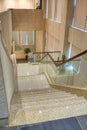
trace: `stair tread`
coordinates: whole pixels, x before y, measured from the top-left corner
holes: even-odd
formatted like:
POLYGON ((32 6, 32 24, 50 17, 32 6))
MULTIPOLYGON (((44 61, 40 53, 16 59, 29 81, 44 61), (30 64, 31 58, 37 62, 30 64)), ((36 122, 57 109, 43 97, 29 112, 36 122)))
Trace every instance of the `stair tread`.
POLYGON ((34 108, 36 107, 30 108, 20 109, 20 108, 11 112, 10 119, 10 124, 11 126, 15 124, 16 122, 16 125, 21 124, 19 125, 24 124, 30 124, 40 122, 53 120, 71 117, 76 116, 83 115, 87 114, 87 104, 85 101, 84 103, 74 104, 73 104, 69 106, 65 106, 53 107, 54 106, 47 108, 49 107, 43 108, 45 107, 40 108, 42 107, 34 108), (24 117, 23 120, 20 118, 24 117))
POLYGON ((35 101, 42 100, 46 100, 51 99, 49 100, 57 98, 55 99, 61 99, 59 98, 63 99, 64 97, 68 98, 75 97, 75 98, 78 96, 73 94, 72 96, 70 93, 66 94, 67 93, 63 94, 65 93, 55 93, 57 94, 53 93, 53 94, 49 94, 45 95, 47 94, 43 95, 38 95, 38 94, 33 96, 33 95, 26 96, 25 94, 25 97, 21 97, 21 96, 18 98, 13 98, 12 103, 23 101, 28 101, 26 100, 30 101, 34 101, 35 99, 35 101))
MULTIPOLYGON (((38 90, 37 89, 34 89, 34 90, 29 90, 29 91, 18 91, 18 92, 16 92, 14 94, 18 95, 29 94, 30 93, 30 94, 39 94, 39 93, 43 93, 46 92, 47 94, 48 92, 65 92, 65 91, 62 91, 54 88, 45 88, 45 89, 38 89, 38 90)), ((66 93, 67 93, 67 92, 66 93)))
POLYGON ((52 92, 42 93, 34 93, 36 94, 32 93, 29 93, 25 94, 27 93, 15 95, 14 97, 16 98, 20 98, 21 96, 21 98, 25 96, 29 97, 34 96, 34 97, 38 96, 42 96, 46 95, 44 96, 53 95, 58 95, 59 93, 59 95, 63 94, 68 95, 72 95, 69 93, 62 92, 58 92, 54 91, 56 92, 52 92))
POLYGON ((51 100, 45 101, 47 100, 35 102, 23 102, 20 104, 18 104, 14 105, 16 104, 12 105, 11 109, 12 107, 14 109, 21 106, 21 104, 23 108, 27 107, 28 109, 28 105, 30 107, 42 107, 40 106, 44 107, 43 106, 47 107, 45 106, 50 107, 55 106, 53 107, 58 106, 63 106, 68 105, 69 106, 73 104, 77 104, 85 102, 86 104, 87 102, 84 98, 80 97, 81 98, 75 98, 69 99, 69 98, 63 101, 60 99, 61 100, 53 99, 55 100, 51 100))

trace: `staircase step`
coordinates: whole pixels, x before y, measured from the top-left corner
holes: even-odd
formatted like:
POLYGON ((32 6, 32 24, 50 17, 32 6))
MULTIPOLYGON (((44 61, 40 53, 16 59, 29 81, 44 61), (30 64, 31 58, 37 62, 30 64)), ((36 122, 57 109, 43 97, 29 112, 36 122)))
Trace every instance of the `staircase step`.
POLYGON ((18 96, 26 94, 26 95, 33 94, 38 94, 49 93, 53 92, 51 93, 56 92, 62 92, 66 93, 67 92, 63 91, 53 88, 46 88, 44 89, 38 89, 37 91, 37 89, 26 91, 19 91, 14 93, 14 95, 17 95, 18 96))
POLYGON ((53 92, 55 93, 49 93, 45 94, 44 92, 44 95, 40 94, 34 95, 30 95, 26 96, 25 94, 25 96, 21 96, 18 98, 19 97, 13 98, 12 103, 13 104, 15 104, 15 102, 18 103, 22 102, 26 102, 29 101, 27 102, 32 101, 45 100, 49 100, 56 99, 63 98, 67 97, 65 98, 75 97, 76 99, 77 96, 73 94, 72 96, 70 93, 69 93, 55 92, 57 93, 53 92))
POLYGON ((27 108, 30 107, 28 108, 33 107, 31 108, 36 107, 34 108, 39 107, 49 107, 47 108, 54 106, 52 107, 56 107, 57 105, 57 107, 64 106, 68 106, 74 104, 78 104, 83 102, 87 102, 84 98, 80 97, 81 98, 76 97, 78 98, 73 97, 71 98, 69 98, 65 99, 67 98, 61 99, 57 99, 45 100, 41 101, 41 100, 37 102, 36 101, 28 102, 23 102, 20 104, 12 105, 11 109, 14 110, 17 108, 22 106, 22 108, 26 108, 27 106, 27 108))
POLYGON ((10 122, 10 126, 11 125, 17 124, 15 125, 21 124, 19 125, 23 124, 21 125, 26 124, 30 124, 35 123, 44 122, 52 120, 60 119, 65 118, 76 116, 83 115, 87 114, 87 102, 82 102, 84 103, 79 103, 66 106, 54 106, 54 105, 50 107, 37 107, 23 108, 25 109, 21 108, 20 108, 11 112, 10 122), (24 117, 23 119, 21 118, 24 117))
POLYGON ((63 94, 68 95, 72 95, 69 93, 64 92, 60 91, 61 92, 54 91, 56 92, 52 92, 44 93, 46 92, 42 93, 34 93, 36 94, 29 92, 26 94, 27 93, 20 94, 13 96, 16 98, 21 98, 28 97, 28 98, 32 96, 35 97, 36 97, 40 96, 38 97, 42 96, 41 97, 46 96, 50 95, 48 96, 55 95, 59 95, 63 94))

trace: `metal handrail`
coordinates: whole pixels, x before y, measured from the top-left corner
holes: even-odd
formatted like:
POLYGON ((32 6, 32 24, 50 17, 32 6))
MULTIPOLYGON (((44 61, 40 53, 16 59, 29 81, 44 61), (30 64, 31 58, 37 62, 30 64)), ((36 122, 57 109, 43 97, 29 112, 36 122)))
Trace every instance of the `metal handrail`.
MULTIPOLYGON (((63 61, 64 60, 59 61, 55 61, 51 55, 48 53, 55 53, 53 52, 39 52, 37 53, 37 52, 33 54, 38 54, 47 53, 47 55, 46 55, 43 57, 42 58, 40 61, 41 61, 48 55, 49 57, 55 65, 57 67, 69 62, 74 60, 75 61, 79 61, 77 60, 75 60, 77 58, 87 53, 87 50, 84 51, 70 58, 63 61), (60 62, 61 62, 61 63, 60 64, 60 62)), ((59 52, 61 51, 57 51, 55 52, 59 52)))
POLYGON ((61 63, 56 66, 58 66, 62 65, 70 61, 74 60, 74 59, 79 57, 87 53, 87 50, 86 50, 82 52, 66 60, 65 60, 61 63))

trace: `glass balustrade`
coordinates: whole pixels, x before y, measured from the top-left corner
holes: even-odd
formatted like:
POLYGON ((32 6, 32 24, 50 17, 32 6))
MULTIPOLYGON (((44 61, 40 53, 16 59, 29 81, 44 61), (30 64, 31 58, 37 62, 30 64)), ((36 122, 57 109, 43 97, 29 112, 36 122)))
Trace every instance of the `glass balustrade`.
MULTIPOLYGON (((54 61, 57 61, 60 57, 60 53, 61 55, 60 51, 56 51, 52 52, 37 52, 33 53, 33 56, 34 62, 39 62, 48 54, 50 54, 54 61)), ((51 60, 50 58, 49 60, 51 60)))
MULTIPOLYGON (((52 84, 63 85, 68 85, 76 87, 83 87, 87 88, 87 82, 86 78, 87 74, 87 54, 85 54, 83 55, 78 57, 73 59, 73 60, 63 63, 65 64, 60 64, 63 62, 61 61, 62 62, 58 61, 60 62, 55 62, 56 64, 56 66, 50 57, 49 56, 48 54, 44 59, 43 57, 43 60, 41 61, 40 68, 40 72, 44 72, 50 77, 51 81, 52 84)), ((52 55, 51 56, 52 58, 52 55)))
POLYGON ((34 62, 40 62, 40 60, 47 54, 43 53, 35 53, 33 54, 34 62))
POLYGON ((58 53, 54 52, 55 53, 49 53, 54 60, 55 61, 59 61, 61 54, 62 53, 58 53))

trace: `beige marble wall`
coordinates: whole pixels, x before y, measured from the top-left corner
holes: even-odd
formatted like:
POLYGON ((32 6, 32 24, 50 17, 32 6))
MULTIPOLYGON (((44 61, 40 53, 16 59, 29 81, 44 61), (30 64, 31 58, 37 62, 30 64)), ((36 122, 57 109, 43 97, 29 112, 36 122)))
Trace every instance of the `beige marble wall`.
POLYGON ((36 30, 42 30, 44 25, 43 15, 43 11, 42 10, 38 10, 28 9, 30 10, 26 9, 19 9, 21 10, 15 9, 17 10, 12 10, 12 24, 13 30, 17 31, 21 31, 36 30))
POLYGON ((75 25, 76 27, 82 28, 82 29, 87 29, 87 18, 86 17, 87 17, 87 0, 77 0, 77 2, 76 2, 75 25), (86 23, 85 23, 86 22, 86 23), (85 25, 86 24, 86 25, 85 25))
POLYGON ((10 1, 6 0, 6 2, 5 3, 7 8, 13 8, 18 9, 16 8, 22 9, 20 8, 33 9, 34 7, 34 0, 21 0, 23 1, 19 0, 20 1, 16 0, 12 0, 10 1))
POLYGON ((36 50, 35 48, 36 52, 41 52, 43 49, 43 31, 36 31, 36 40, 35 38, 36 46, 36 50))
POLYGON ((45 30, 51 35, 55 38, 59 40, 60 34, 61 23, 59 23, 55 21, 50 21, 48 18, 45 22, 45 30))
MULTIPOLYGON (((7 108, 7 102, 5 90, 4 80, 3 75, 1 61, 1 57, 0 59, 0 118, 7 118, 8 116, 8 108, 7 110, 8 106, 7 108)), ((0 119, 0 126, 3 126, 4 121, 1 121, 0 119)))
POLYGON ((34 9, 35 7, 35 5, 34 0, 0 0, 0 12, 2 12, 6 10, 14 8, 12 9, 34 9))
POLYGON ((5 88, 6 93, 8 108, 10 112, 10 105, 11 101, 14 91, 14 90, 16 86, 16 82, 14 78, 14 74, 13 65, 10 58, 8 56, 10 55, 7 55, 6 50, 7 49, 3 46, 1 38, 1 34, 0 37, 0 49, 1 61, 3 73, 5 88))
POLYGON ((59 0, 57 5, 54 4, 56 3, 53 1, 52 0, 53 4, 51 3, 49 1, 48 6, 49 4, 48 9, 48 18, 45 23, 45 28, 47 33, 48 31, 48 37, 49 35, 48 41, 50 42, 46 43, 50 45, 49 46, 48 50, 50 50, 50 48, 53 48, 54 52, 56 50, 60 50, 62 52, 64 51, 65 37, 66 37, 65 33, 67 16, 68 0, 65 1, 63 0, 60 1, 59 0), (57 12, 57 16, 58 18, 56 21, 55 17, 55 7, 56 5, 58 9, 59 5, 61 7, 59 8, 61 9, 57 10, 56 11, 61 11, 59 12, 61 13, 57 12), (49 5, 51 4, 51 6, 49 5))
POLYGON ((45 27, 47 34, 48 32, 47 45, 47 49, 48 51, 52 51, 55 50, 53 51, 60 50, 61 50, 60 45, 60 31, 61 23, 58 23, 54 21, 46 20, 45 27))
POLYGON ((0 0, 0 12, 3 12, 7 10, 7 8, 5 6, 5 0, 0 0))
POLYGON ((83 30, 75 29, 77 28, 70 27, 69 32, 69 34, 68 41, 73 44, 71 45, 75 45, 73 46, 79 49, 77 50, 84 51, 87 47, 87 32, 83 30))
POLYGON ((12 18, 11 13, 11 11, 9 11, 11 10, 7 11, 0 16, 1 26, 2 35, 4 40, 4 43, 6 47, 9 54, 11 53, 12 37, 12 21, 11 16, 12 18))

